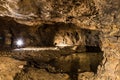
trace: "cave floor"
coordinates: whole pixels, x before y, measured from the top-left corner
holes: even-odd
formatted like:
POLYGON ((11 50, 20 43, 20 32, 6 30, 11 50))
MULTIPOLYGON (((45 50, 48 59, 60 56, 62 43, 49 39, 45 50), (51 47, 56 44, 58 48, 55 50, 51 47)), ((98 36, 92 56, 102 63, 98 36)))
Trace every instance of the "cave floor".
MULTIPOLYGON (((84 78, 88 79, 93 76, 97 72, 97 68, 100 63, 102 59, 102 54, 100 53, 79 53, 69 52, 57 50, 49 50, 51 49, 44 50, 45 49, 47 48, 39 48, 39 50, 34 50, 30 51, 28 47, 27 50, 23 50, 5 51, 0 51, 0 80, 85 80, 84 78), (42 50, 40 49, 44 49, 42 50)), ((50 48, 53 49, 55 48, 50 48)), ((23 48, 25 49, 27 48, 23 48)), ((37 47, 36 49, 38 49, 37 47)))

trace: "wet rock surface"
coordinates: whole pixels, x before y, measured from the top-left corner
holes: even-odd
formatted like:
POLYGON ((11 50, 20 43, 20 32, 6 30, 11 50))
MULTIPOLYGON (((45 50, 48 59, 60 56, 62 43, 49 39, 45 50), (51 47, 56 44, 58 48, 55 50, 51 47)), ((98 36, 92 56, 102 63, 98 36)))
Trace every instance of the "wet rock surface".
POLYGON ((1 76, 5 74, 5 75, 9 77, 2 77, 1 80, 30 80, 28 79, 37 80, 71 80, 71 79, 74 80, 79 78, 79 74, 85 72, 94 73, 92 72, 96 73, 97 67, 101 63, 102 59, 102 54, 100 53, 79 53, 69 54, 63 55, 62 52, 56 51, 38 51, 40 52, 32 51, 22 51, 18 52, 12 51, 14 52, 9 52, 5 51, 7 52, 0 52, 1 56, 0 60, 1 62, 0 68, 2 68, 2 72, 1 76), (61 56, 60 54, 61 52, 61 56), (56 53, 56 57, 55 55, 56 53), (9 75, 10 74, 12 75, 9 75))

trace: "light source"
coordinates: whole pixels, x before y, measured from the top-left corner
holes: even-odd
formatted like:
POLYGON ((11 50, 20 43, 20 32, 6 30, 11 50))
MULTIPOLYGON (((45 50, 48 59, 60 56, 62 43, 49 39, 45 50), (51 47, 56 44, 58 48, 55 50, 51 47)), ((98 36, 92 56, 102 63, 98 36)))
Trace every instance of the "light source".
POLYGON ((17 39, 16 44, 19 48, 20 47, 24 45, 24 43, 22 39, 17 39))

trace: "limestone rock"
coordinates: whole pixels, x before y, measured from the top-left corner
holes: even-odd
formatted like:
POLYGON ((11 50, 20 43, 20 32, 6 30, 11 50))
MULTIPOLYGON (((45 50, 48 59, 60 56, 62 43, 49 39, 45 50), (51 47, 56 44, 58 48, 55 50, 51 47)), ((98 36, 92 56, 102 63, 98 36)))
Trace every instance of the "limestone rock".
POLYGON ((69 76, 66 74, 60 74, 62 73, 55 74, 47 72, 45 69, 37 69, 33 68, 29 68, 25 71, 27 72, 23 72, 19 74, 15 77, 15 80, 31 80, 29 79, 36 80, 69 80, 69 76))
POLYGON ((18 73, 20 73, 23 68, 18 67, 21 66, 22 64, 22 66, 26 65, 26 62, 24 61, 15 60, 15 59, 7 57, 0 57, 0 80, 14 80, 15 75, 18 73))
POLYGON ((91 79, 94 75, 94 73, 90 72, 87 72, 79 74, 78 79, 79 80, 91 80, 91 79))

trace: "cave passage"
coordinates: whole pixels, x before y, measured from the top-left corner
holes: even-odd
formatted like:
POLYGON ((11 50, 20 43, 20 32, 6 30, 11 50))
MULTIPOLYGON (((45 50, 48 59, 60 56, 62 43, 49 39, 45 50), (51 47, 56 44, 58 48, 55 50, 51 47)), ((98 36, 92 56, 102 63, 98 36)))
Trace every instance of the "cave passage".
MULTIPOLYGON (((37 65, 37 68, 41 68, 41 67, 46 69, 46 67, 48 71, 52 73, 66 73, 70 75, 71 80, 77 80, 78 78, 78 73, 88 72, 92 72, 97 73, 97 68, 100 64, 102 60, 102 52, 100 46, 101 48, 101 42, 99 38, 100 33, 99 31, 82 29, 73 24, 69 23, 68 24, 62 23, 49 24, 45 24, 35 27, 31 27, 24 25, 19 24, 13 21, 10 21, 6 22, 3 18, 2 20, 0 19, 3 23, 3 25, 1 22, 0 33, 0 44, 1 50, 7 50, 5 49, 12 50, 18 48, 18 49, 23 48, 30 48, 27 50, 38 47, 45 48, 55 47, 60 50, 57 50, 56 52, 48 50, 41 51, 38 51, 38 54, 33 54, 36 55, 40 54, 43 52, 42 56, 36 56, 34 60, 31 59, 34 59, 28 56, 24 59, 26 60, 36 67, 37 65), (57 58, 53 55, 51 55, 55 53, 61 55, 57 58), (45 66, 40 65, 40 62, 46 65, 45 66), (54 66, 55 70, 49 69, 54 66), (50 64, 51 67, 50 68, 46 66, 50 64), (49 55, 46 60, 46 56, 46 54, 47 56, 49 52, 49 55), (37 58, 39 57, 43 57, 44 54, 44 58, 37 58), (49 61, 47 61, 48 58, 49 61)), ((21 52, 20 56, 22 56, 23 60, 26 53, 31 55, 31 52, 29 52, 25 51, 23 55, 21 52)), ((20 51, 15 51, 13 56, 18 55, 18 53, 16 53, 20 51)), ((19 57, 16 58, 19 59, 19 57)))

